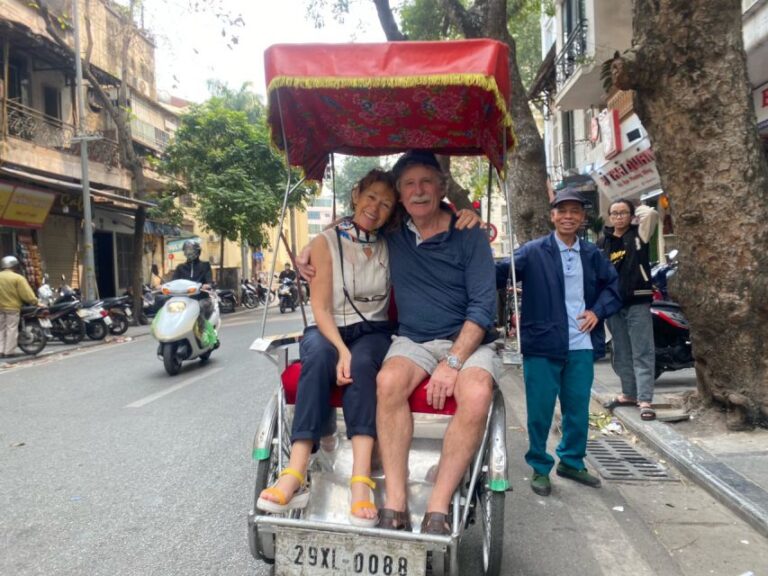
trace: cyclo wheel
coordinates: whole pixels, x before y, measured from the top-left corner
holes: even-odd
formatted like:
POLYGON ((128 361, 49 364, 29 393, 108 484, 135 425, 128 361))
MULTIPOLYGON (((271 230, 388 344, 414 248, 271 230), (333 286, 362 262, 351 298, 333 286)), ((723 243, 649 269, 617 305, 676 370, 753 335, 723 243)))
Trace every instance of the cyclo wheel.
MULTIPOLYGON (((256 461, 256 475, 254 489, 254 501, 253 508, 256 515, 266 514, 260 511, 256 506, 260 493, 266 488, 272 485, 277 481, 279 474, 279 454, 282 450, 283 460, 286 464, 290 456, 290 424, 284 420, 282 435, 277 426, 277 412, 275 411, 270 414, 274 421, 269 458, 256 461)), ((271 550, 266 550, 263 545, 262 537, 258 535, 258 527, 254 526, 252 532, 249 528, 249 543, 252 555, 256 558, 260 559, 269 564, 274 564, 274 544, 271 550)))
POLYGON ((483 576, 499 576, 501 569, 503 547, 505 492, 493 492, 481 480, 481 484, 477 491, 477 511, 482 532, 482 542, 483 576))

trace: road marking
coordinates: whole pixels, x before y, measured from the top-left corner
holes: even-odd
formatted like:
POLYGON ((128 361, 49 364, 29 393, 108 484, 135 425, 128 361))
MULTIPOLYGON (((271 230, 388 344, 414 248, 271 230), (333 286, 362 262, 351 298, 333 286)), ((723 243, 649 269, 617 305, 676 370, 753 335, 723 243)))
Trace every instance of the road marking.
POLYGON ((224 369, 222 367, 207 370, 203 373, 186 380, 161 391, 147 396, 130 404, 127 405, 126 408, 140 408, 156 400, 176 391, 186 387, 204 378, 206 378, 224 369))

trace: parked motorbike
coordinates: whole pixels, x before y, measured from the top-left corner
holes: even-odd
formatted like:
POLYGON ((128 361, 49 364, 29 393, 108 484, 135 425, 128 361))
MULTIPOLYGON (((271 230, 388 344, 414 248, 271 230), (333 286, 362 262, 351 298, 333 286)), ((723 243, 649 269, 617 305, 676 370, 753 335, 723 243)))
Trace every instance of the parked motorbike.
POLYGON ((85 323, 78 314, 80 302, 76 300, 58 302, 48 282, 48 276, 44 275, 43 283, 38 290, 38 298, 43 305, 47 306, 51 325, 49 329, 45 329, 47 339, 56 338, 68 344, 77 344, 84 339, 86 331, 85 323))
POLYGON ((228 289, 220 289, 213 287, 218 298, 221 312, 228 312, 233 313, 238 305, 237 298, 234 290, 228 289))
POLYGON ((46 335, 46 330, 50 330, 52 326, 47 308, 42 306, 31 305, 29 306, 22 306, 21 311, 19 324, 18 345, 22 351, 33 356, 38 354, 45 348, 48 339, 46 335))
POLYGON ((240 301, 245 308, 252 309, 259 305, 258 290, 247 278, 242 278, 240 282, 240 301))
POLYGON ((265 305, 274 301, 276 297, 275 290, 268 290, 266 286, 260 277, 257 282, 256 289, 259 304, 265 305))
MULTIPOLYGON (((163 294, 161 290, 152 290, 148 284, 142 284, 142 314, 136 320, 138 324, 144 325, 149 324, 150 318, 153 318, 169 298, 169 296, 163 294)), ((123 295, 130 298, 130 310, 132 307, 132 291, 129 287, 123 295)))
POLYGON ((109 332, 112 322, 107 311, 103 308, 101 300, 96 300, 85 302, 82 301, 79 291, 73 289, 66 283, 65 278, 62 274, 62 285, 58 288, 59 296, 54 303, 77 303, 79 306, 76 312, 78 316, 82 319, 85 325, 85 332, 88 337, 93 340, 101 340, 105 338, 109 332))
POLYGON ((170 297, 155 317, 151 326, 151 334, 159 342, 157 354, 163 361, 166 372, 172 376, 180 372, 183 361, 199 358, 203 364, 207 362, 213 351, 219 347, 218 332, 221 323, 218 299, 213 292, 202 291, 202 285, 188 280, 174 280, 163 285, 162 293, 170 297))
POLYGON ((110 333, 117 335, 123 335, 127 330, 132 320, 133 314, 131 308, 131 300, 130 296, 121 296, 117 297, 105 298, 102 302, 102 307, 106 310, 111 321, 111 325, 109 328, 110 333))
POLYGON ((667 280, 673 275, 677 268, 677 251, 673 249, 667 257, 667 263, 652 267, 652 281, 654 288, 654 298, 651 304, 655 349, 655 377, 657 378, 664 372, 693 367, 694 363, 690 338, 690 331, 689 324, 678 304, 670 300, 667 288, 667 280))

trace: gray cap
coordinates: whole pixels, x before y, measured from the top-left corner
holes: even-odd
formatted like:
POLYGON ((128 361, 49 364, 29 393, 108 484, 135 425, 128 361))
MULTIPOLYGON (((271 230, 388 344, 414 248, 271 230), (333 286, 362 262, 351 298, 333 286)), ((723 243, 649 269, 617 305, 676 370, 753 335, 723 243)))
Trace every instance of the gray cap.
POLYGON ((589 203, 580 192, 570 187, 567 187, 560 190, 556 191, 555 198, 551 203, 551 207, 555 207, 564 202, 569 201, 574 201, 579 203, 583 206, 585 206, 589 203))

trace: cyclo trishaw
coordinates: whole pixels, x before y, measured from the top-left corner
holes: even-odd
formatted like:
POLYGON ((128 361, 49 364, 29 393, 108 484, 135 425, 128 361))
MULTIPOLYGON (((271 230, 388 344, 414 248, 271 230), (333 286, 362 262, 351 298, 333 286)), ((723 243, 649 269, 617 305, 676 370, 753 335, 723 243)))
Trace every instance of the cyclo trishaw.
MULTIPOLYGON (((447 155, 484 155, 502 176, 507 149, 514 143, 507 107, 509 90, 507 46, 493 40, 465 40, 461 41, 322 45, 273 45, 265 53, 268 94, 268 117, 274 145, 285 154, 288 166, 300 167, 307 179, 322 180, 333 153, 363 156, 390 155, 416 147, 447 155)), ((272 516, 256 508, 255 503, 262 489, 273 484, 289 458, 292 416, 301 364, 289 358, 289 348, 299 336, 264 337, 266 307, 260 336, 250 348, 266 354, 277 368, 281 380, 266 404, 254 441, 253 456, 257 466, 254 505, 248 517, 249 544, 253 557, 275 564, 276 574, 377 574, 406 576, 459 574, 458 546, 469 526, 478 524, 482 533, 482 574, 495 576, 500 572, 503 541, 505 491, 510 490, 506 446, 506 418, 503 395, 496 386, 481 444, 451 502, 452 534, 444 536, 352 526, 348 519, 348 482, 352 467, 351 443, 345 438, 343 418, 334 418, 335 442, 318 449, 309 466, 310 499, 306 508, 272 516)), ((409 400, 414 420, 414 435, 409 456, 409 508, 413 527, 420 526, 439 461, 443 433, 457 406, 452 397, 440 411, 426 404, 425 379, 409 400)), ((387 483, 382 470, 374 468, 376 506, 381 507, 387 483)), ((330 402, 341 408, 341 392, 337 387, 330 402)), ((279 231, 291 188, 289 174, 279 231)))

